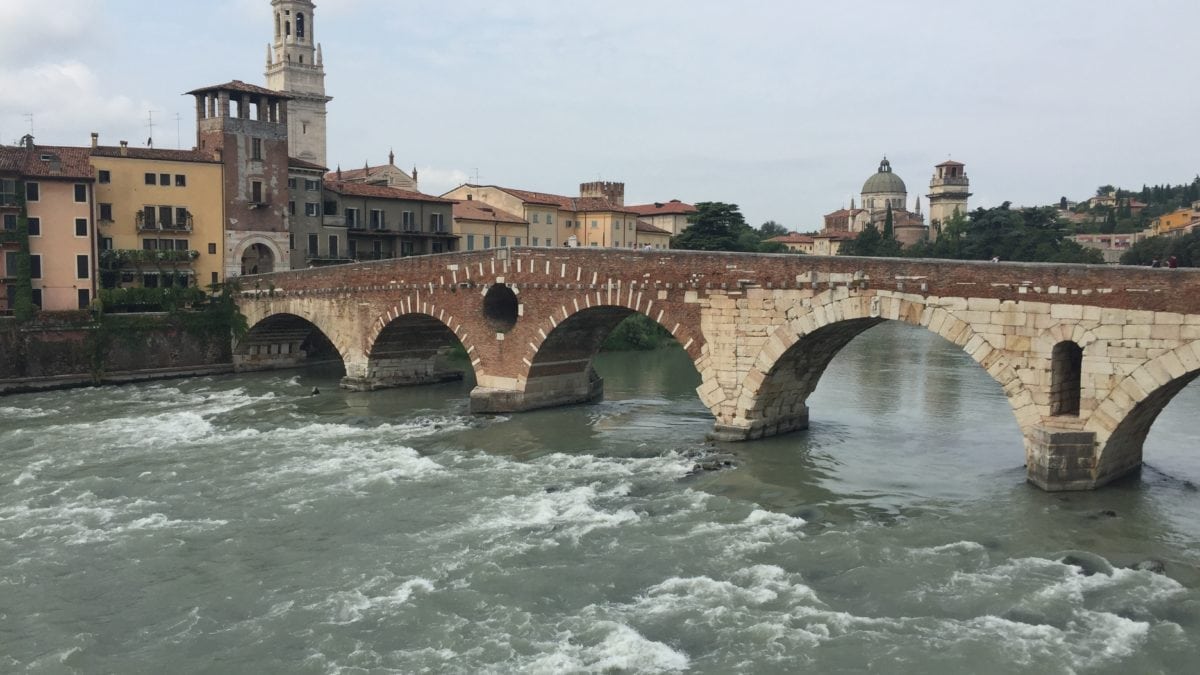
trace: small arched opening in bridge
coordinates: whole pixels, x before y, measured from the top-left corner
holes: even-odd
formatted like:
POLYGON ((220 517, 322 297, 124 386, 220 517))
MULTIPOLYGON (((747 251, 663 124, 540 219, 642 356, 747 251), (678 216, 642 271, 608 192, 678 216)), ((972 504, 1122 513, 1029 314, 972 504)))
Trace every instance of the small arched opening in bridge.
POLYGON ((1022 433, 1002 385, 957 344, 919 324, 866 316, 829 323, 802 336, 776 360, 764 378, 746 413, 753 425, 749 438, 761 438, 746 452, 797 452, 806 458, 810 469, 889 493, 916 487, 921 494, 963 494, 979 488, 998 474, 1024 480, 1022 433), (807 429, 803 434, 774 435, 807 429))
POLYGON ((260 243, 254 243, 246 248, 241 259, 241 275, 247 275, 264 274, 274 272, 275 262, 275 256, 267 245, 260 243))
POLYGON ((283 313, 269 316, 256 323, 236 344, 233 355, 235 369, 239 371, 250 371, 300 367, 316 365, 330 365, 344 371, 345 367, 343 355, 326 334, 312 322, 297 315, 283 313))
POLYGON ((485 319, 489 326, 497 333, 506 333, 516 325, 519 313, 519 302, 514 291, 507 284, 498 283, 490 286, 484 297, 482 310, 485 319))
POLYGON ((1083 350, 1078 344, 1072 341, 1063 341, 1055 345, 1052 351, 1052 364, 1050 398, 1051 416, 1078 416, 1080 411, 1080 397, 1083 350))
POLYGON ((604 397, 606 368, 612 367, 611 374, 626 388, 638 395, 667 396, 673 399, 696 400, 697 411, 704 411, 694 391, 700 379, 695 364, 685 351, 674 348, 682 345, 665 327, 645 314, 621 305, 597 305, 581 309, 555 324, 530 360, 524 394, 528 408, 596 401, 604 397), (614 350, 639 348, 620 357, 615 350, 611 358, 599 357, 609 336, 622 337, 621 344, 609 345, 614 350), (657 362, 647 368, 638 368, 639 358, 652 358, 657 362), (662 349, 646 350, 656 346, 662 349))
POLYGON ((366 378, 343 380, 343 386, 354 389, 375 389, 461 380, 467 372, 473 374, 469 355, 456 334, 440 320, 427 314, 410 313, 397 315, 383 327, 369 347, 366 378))

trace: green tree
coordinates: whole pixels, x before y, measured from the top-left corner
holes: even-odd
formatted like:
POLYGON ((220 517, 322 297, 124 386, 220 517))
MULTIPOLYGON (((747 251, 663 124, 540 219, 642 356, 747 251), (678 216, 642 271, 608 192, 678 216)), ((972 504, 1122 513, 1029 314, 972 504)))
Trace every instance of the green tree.
POLYGON ((689 226, 671 239, 671 247, 676 249, 716 251, 752 251, 757 249, 757 236, 746 223, 737 205, 720 202, 700 202, 696 204, 697 212, 689 217, 689 226), (747 234, 753 238, 748 240, 742 236, 747 234), (751 248, 743 248, 749 244, 751 248))
POLYGON ((760 225, 757 231, 760 239, 764 241, 772 238, 789 234, 789 232, 787 228, 773 220, 769 220, 760 225))
POLYGON ((17 263, 15 293, 13 304, 14 317, 22 321, 27 321, 33 317, 34 309, 31 277, 32 279, 31 256, 28 226, 27 206, 25 197, 26 191, 24 181, 17 181, 17 205, 19 210, 17 224, 17 237, 19 248, 16 258, 17 263))

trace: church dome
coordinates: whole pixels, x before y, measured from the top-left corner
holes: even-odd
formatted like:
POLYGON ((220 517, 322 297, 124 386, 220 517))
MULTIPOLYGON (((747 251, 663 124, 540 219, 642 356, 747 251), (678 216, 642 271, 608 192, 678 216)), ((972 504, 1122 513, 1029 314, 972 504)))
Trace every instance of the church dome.
POLYGON ((881 162, 877 173, 868 178, 861 191, 863 195, 872 194, 884 194, 907 193, 906 187, 902 179, 893 173, 889 162, 885 157, 881 162))

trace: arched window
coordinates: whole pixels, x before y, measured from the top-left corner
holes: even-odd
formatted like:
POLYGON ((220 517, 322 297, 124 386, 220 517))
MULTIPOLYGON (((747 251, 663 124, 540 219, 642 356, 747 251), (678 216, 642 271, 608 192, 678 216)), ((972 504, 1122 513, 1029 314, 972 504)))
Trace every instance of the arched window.
POLYGON ((277 11, 275 15, 276 20, 275 29, 275 34, 276 38, 280 38, 282 28, 281 16, 277 11))
POLYGON ((1054 346, 1052 354, 1052 371, 1050 395, 1051 415, 1078 415, 1080 407, 1081 372, 1083 349, 1073 341, 1063 341, 1054 346))
POLYGON ((296 32, 297 38, 303 39, 305 36, 305 21, 303 13, 297 13, 296 20, 296 32))

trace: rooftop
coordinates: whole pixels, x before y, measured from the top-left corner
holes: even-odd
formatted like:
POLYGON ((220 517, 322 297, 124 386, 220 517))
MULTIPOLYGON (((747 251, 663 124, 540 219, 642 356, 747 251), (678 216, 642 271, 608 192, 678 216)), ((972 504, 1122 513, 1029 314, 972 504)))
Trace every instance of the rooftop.
POLYGON ((641 216, 666 215, 689 215, 697 212, 696 206, 690 204, 684 203, 677 199, 673 199, 667 202, 657 202, 649 204, 625 206, 626 209, 641 216))
POLYGON ((526 220, 516 215, 479 201, 470 200, 456 202, 453 207, 453 218, 460 220, 472 220, 502 223, 527 224, 526 220))
POLYGON ((371 198, 403 200, 448 204, 456 204, 455 200, 432 196, 417 192, 390 187, 340 181, 332 181, 326 180, 325 187, 328 191, 346 196, 355 196, 371 198))

